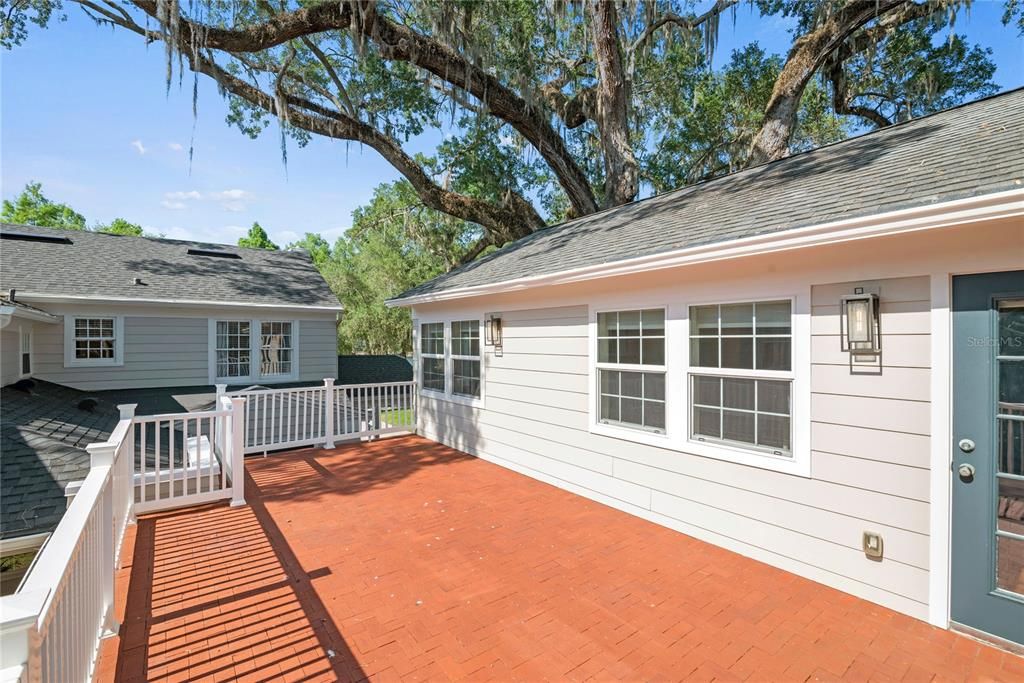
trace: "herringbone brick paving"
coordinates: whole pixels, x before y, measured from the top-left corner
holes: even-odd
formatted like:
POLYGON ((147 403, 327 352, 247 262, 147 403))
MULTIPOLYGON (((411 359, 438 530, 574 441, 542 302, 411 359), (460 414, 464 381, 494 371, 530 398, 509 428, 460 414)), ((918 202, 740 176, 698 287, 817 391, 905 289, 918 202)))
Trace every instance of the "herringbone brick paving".
POLYGON ((141 518, 125 549, 129 559, 117 579, 122 635, 105 643, 98 669, 100 681, 355 680, 612 680, 889 681, 1024 680, 1023 659, 609 508, 415 436, 340 447, 332 451, 304 450, 248 460, 247 507, 209 506, 141 518))

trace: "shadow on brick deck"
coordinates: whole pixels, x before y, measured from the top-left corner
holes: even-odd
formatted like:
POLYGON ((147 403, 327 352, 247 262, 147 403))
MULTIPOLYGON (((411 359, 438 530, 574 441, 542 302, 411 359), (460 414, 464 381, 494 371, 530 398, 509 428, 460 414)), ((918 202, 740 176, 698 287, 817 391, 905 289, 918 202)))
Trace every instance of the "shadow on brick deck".
POLYGON ((414 436, 340 447, 332 451, 304 450, 247 460, 247 507, 190 509, 141 519, 126 549, 131 559, 118 578, 121 636, 105 643, 98 676, 100 681, 245 680, 588 680, 1024 680, 1024 660, 414 436))

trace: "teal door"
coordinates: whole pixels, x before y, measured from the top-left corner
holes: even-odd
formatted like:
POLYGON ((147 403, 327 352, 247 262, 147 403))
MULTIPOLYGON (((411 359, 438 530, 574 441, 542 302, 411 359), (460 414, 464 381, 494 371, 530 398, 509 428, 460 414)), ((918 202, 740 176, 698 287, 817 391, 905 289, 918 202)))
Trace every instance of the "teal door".
POLYGON ((1013 642, 1024 644, 1024 271, 958 276, 953 279, 953 448, 951 617, 954 622, 1013 642))

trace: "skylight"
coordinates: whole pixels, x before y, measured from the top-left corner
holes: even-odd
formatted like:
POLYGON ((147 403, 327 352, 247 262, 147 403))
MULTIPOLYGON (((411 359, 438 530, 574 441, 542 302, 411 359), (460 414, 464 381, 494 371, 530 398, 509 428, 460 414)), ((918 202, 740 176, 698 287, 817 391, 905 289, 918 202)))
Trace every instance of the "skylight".
POLYGON ((189 255, 198 256, 204 256, 220 258, 235 259, 241 259, 242 257, 236 253, 217 250, 196 248, 190 248, 186 250, 189 255))
POLYGON ((11 232, 5 231, 0 233, 0 239, 36 242, 56 243, 65 244, 71 244, 72 242, 68 237, 62 236, 21 232, 11 232))

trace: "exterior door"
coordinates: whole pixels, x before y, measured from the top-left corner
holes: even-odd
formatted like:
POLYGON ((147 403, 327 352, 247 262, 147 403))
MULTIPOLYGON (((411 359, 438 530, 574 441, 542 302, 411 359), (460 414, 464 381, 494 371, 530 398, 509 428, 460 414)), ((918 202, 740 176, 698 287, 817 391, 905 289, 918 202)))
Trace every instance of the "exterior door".
POLYGON ((1024 271, 958 276, 953 279, 953 460, 951 616, 955 623, 1024 645, 1024 271))

